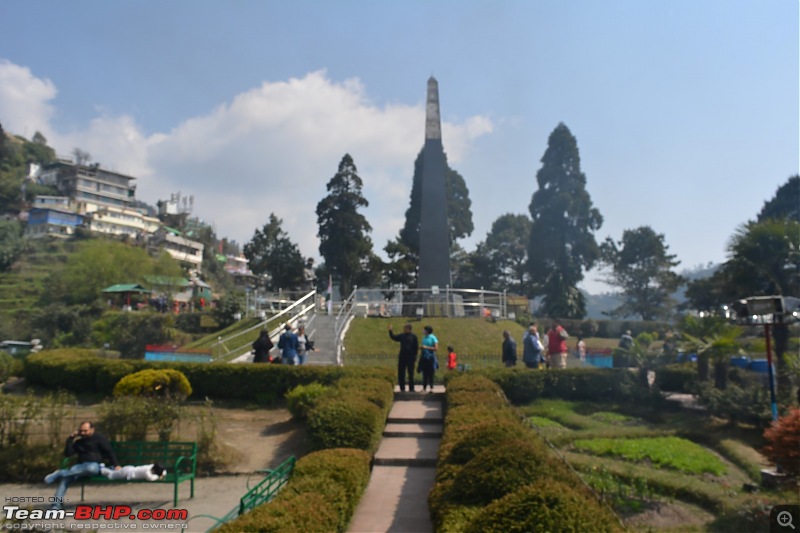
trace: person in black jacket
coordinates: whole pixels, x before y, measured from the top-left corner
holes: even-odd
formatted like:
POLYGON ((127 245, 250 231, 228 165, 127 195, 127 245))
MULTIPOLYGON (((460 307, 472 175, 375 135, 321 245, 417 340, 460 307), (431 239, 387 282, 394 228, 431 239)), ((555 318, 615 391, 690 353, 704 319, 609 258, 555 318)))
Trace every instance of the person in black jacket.
POLYGON ((400 342, 400 348, 398 356, 398 381, 401 392, 406 390, 406 373, 408 376, 409 392, 414 392, 414 367, 419 345, 417 336, 412 331, 412 324, 406 323, 401 334, 397 335, 393 334, 392 325, 387 326, 390 338, 396 342, 400 342))
POLYGON ((100 474, 101 465, 110 468, 119 469, 118 461, 106 437, 96 432, 92 422, 85 421, 80 424, 78 431, 70 435, 66 440, 64 452, 65 457, 77 456, 77 463, 70 468, 57 470, 46 476, 44 480, 49 485, 59 480, 59 485, 56 491, 53 505, 54 509, 63 507, 63 499, 69 485, 80 477, 90 477, 100 474))
POLYGON ((270 362, 269 352, 274 346, 269 336, 269 332, 265 329, 260 332, 259 338, 251 345, 254 351, 254 356, 253 363, 266 363, 270 362))
POLYGON ((504 340, 502 346, 502 360, 506 368, 509 368, 515 366, 517 361, 517 346, 509 331, 507 330, 503 331, 504 340))

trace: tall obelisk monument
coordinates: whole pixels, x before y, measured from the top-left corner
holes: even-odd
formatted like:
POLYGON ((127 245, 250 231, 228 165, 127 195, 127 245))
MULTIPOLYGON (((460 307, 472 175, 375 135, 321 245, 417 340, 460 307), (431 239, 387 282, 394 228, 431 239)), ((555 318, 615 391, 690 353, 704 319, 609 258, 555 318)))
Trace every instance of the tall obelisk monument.
POLYGON ((427 94, 425 140, 423 151, 422 172, 421 211, 419 233, 419 259, 418 288, 444 287, 450 284, 450 248, 447 212, 446 180, 445 176, 446 164, 441 135, 441 128, 438 83, 432 76, 427 83, 427 94))

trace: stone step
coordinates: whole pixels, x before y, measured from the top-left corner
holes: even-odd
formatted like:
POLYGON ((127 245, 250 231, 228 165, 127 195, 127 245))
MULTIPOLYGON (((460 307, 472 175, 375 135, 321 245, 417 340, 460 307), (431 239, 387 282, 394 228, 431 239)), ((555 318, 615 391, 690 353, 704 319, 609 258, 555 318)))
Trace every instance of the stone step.
POLYGON ((387 419, 387 423, 401 423, 409 424, 420 423, 441 422, 443 418, 442 402, 428 399, 420 401, 398 402, 394 403, 387 419))
POLYGON ((348 527, 347 533, 401 532, 431 532, 433 529, 428 508, 428 494, 435 481, 435 468, 425 467, 395 467, 375 466, 372 471, 369 483, 348 527))
POLYGON ((435 400, 441 402, 445 400, 445 392, 423 392, 416 388, 414 392, 408 391, 405 392, 401 391, 394 392, 394 401, 410 401, 431 400, 435 400))
POLYGON ((384 437, 406 437, 429 438, 440 438, 442 435, 442 423, 388 423, 385 428, 383 434, 384 437))
POLYGON ((386 437, 382 439, 374 458, 374 464, 384 466, 435 466, 437 461, 439 447, 441 439, 437 438, 395 437, 386 437))

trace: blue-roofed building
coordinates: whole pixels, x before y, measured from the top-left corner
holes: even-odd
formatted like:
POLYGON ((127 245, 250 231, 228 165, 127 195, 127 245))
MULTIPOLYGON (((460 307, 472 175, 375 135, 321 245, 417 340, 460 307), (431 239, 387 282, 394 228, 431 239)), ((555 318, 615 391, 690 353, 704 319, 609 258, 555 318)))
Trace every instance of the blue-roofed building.
POLYGON ((76 229, 83 224, 83 215, 64 209, 52 207, 32 207, 29 213, 25 234, 31 238, 38 238, 48 236, 62 237, 67 238, 73 236, 76 229))

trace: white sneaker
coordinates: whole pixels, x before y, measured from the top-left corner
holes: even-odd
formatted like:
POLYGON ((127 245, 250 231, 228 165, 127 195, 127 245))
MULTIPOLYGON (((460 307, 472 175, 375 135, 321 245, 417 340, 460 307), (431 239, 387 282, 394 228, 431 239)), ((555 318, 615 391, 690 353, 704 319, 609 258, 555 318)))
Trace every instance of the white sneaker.
POLYGON ((45 476, 44 481, 47 484, 51 484, 58 480, 60 477, 60 472, 61 471, 57 470, 45 476))

